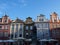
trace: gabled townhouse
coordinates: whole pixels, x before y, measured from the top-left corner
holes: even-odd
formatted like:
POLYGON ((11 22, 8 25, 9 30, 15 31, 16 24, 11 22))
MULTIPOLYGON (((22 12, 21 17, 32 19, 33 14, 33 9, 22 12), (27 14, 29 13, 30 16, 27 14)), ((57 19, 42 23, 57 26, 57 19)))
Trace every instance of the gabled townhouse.
POLYGON ((24 35, 25 41, 25 45, 36 45, 36 35, 37 37, 36 32, 37 34, 36 30, 37 32, 35 24, 31 17, 27 17, 24 23, 24 35))
POLYGON ((49 21, 50 20, 46 19, 45 15, 41 14, 38 16, 37 17, 35 21, 35 24, 37 28, 37 40, 45 39, 49 39, 50 38, 50 34, 49 25, 49 21))
POLYGON ((10 36, 10 25, 11 21, 9 17, 9 15, 8 17, 5 13, 4 17, 3 15, 1 19, 0 17, 0 45, 3 45, 4 44, 7 45, 6 40, 9 40, 10 36), (3 42, 4 42, 5 43, 3 43, 3 42))
MULTIPOLYGON (((17 18, 11 22, 10 27, 10 39, 15 40, 17 40, 17 43, 15 44, 19 45, 23 45, 24 35, 23 37, 24 28, 24 24, 23 20, 22 20, 18 18, 17 18)), ((13 43, 11 44, 13 45, 13 43)))
MULTIPOLYGON (((49 22, 50 26, 49 25, 50 29, 51 35, 50 35, 52 39, 57 39, 59 42, 60 43, 60 20, 58 14, 55 12, 53 12, 50 16, 50 24, 49 22)), ((59 45, 60 45, 60 44, 59 44, 59 45)))

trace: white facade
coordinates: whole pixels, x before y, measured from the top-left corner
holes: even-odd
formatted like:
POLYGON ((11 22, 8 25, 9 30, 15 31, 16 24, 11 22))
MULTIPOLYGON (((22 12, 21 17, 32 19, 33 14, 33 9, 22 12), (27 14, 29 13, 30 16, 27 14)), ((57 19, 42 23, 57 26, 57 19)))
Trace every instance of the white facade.
POLYGON ((37 28, 37 39, 48 39, 49 37, 49 23, 47 19, 46 19, 44 15, 40 14, 42 15, 36 17, 38 18, 35 20, 35 24, 37 28))
POLYGON ((23 38, 23 34, 24 24, 23 23, 19 23, 15 22, 17 23, 13 22, 12 22, 10 26, 10 35, 11 33, 10 38, 14 39, 18 39, 18 38, 22 39, 23 38))

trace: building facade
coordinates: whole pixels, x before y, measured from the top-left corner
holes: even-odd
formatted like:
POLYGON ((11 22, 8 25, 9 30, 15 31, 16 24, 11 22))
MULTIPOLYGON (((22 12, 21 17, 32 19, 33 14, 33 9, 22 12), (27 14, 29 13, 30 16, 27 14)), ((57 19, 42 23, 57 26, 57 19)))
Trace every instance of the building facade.
MULTIPOLYGON (((9 40, 10 36, 10 25, 11 21, 9 17, 10 16, 5 15, 1 18, 0 19, 0 45, 3 45, 4 39, 6 43, 6 40, 9 40), (1 40, 2 40, 2 41, 1 42, 1 40)), ((5 42, 4 44, 6 44, 5 42)))
POLYGON ((50 36, 49 32, 50 34, 49 29, 49 22, 45 17, 45 15, 41 14, 38 16, 37 17, 36 21, 35 19, 35 24, 37 28, 37 38, 38 40, 43 39, 49 39, 49 34, 50 36))
POLYGON ((18 19, 12 21, 10 25, 10 39, 15 40, 17 40, 17 45, 23 45, 23 36, 24 28, 23 30, 24 26, 24 22, 20 19, 16 18, 18 19))
POLYGON ((59 41, 60 44, 60 20, 57 13, 55 12, 53 12, 50 16, 50 26, 51 38, 56 39, 59 41))
POLYGON ((25 41, 25 45, 36 45, 36 26, 34 26, 34 23, 31 17, 30 17, 26 18, 26 19, 24 23, 24 35, 25 41))

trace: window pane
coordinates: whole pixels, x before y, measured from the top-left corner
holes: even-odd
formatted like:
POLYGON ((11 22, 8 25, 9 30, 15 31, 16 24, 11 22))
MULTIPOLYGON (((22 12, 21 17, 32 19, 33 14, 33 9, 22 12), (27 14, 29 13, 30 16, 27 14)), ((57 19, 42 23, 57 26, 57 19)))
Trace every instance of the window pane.
POLYGON ((22 37, 22 34, 20 34, 19 37, 22 37))
POLYGON ((15 37, 16 39, 18 34, 16 32, 15 37))
POLYGON ((14 30, 14 24, 12 24, 12 30, 14 30))
POLYGON ((16 24, 16 30, 18 30, 18 24, 16 24))
POLYGON ((0 22, 2 22, 2 19, 0 19, 0 22))
POLYGON ((6 32, 4 33, 5 37, 8 37, 8 32, 6 32))
POLYGON ((21 29, 23 26, 21 23, 20 25, 21 29))
POLYGON ((4 21, 7 22, 7 20, 4 21))
POLYGON ((39 21, 43 21, 43 19, 39 19, 39 21))
POLYGON ((42 28, 42 24, 39 24, 39 28, 42 28))
POLYGON ((2 29, 2 26, 0 26, 0 29, 2 29))
POLYGON ((3 32, 0 32, 0 37, 4 36, 3 35, 3 32))
POLYGON ((33 28, 33 26, 30 26, 30 30, 34 29, 33 28))
POLYGON ((20 30, 22 30, 23 26, 24 25, 20 24, 20 30))
POLYGON ((18 24, 16 24, 16 32, 18 32, 18 24))
POLYGON ((11 40, 13 38, 13 34, 11 34, 11 40))
POLYGON ((28 30, 28 26, 26 26, 26 30, 28 30))
POLYGON ((8 29, 8 25, 6 25, 5 24, 4 29, 8 29))
POLYGON ((28 33, 25 34, 28 35, 28 33))
POLYGON ((38 29, 39 28, 39 24, 37 24, 38 29))

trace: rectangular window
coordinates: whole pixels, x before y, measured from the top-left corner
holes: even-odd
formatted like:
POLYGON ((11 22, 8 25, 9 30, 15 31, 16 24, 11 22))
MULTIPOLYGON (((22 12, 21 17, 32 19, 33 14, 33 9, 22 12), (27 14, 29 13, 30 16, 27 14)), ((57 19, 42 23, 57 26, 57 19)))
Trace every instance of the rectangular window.
POLYGON ((43 26, 43 28, 48 28, 48 23, 44 23, 43 26))
POLYGON ((17 38, 17 34, 18 35, 16 31, 15 38, 17 38))
POLYGON ((3 37, 3 32, 0 32, 0 37, 3 37))
POLYGON ((21 29, 23 26, 21 23, 20 25, 21 29))
POLYGON ((43 19, 39 19, 39 21, 43 21, 43 19))
POLYGON ((16 32, 18 32, 18 24, 16 24, 16 32))
POLYGON ((29 35, 27 32, 26 35, 29 35))
POLYGON ((18 28, 18 24, 16 24, 16 28, 18 28))
POLYGON ((33 26, 30 26, 30 30, 33 30, 33 26))
POLYGON ((56 24, 59 29, 60 25, 60 24, 56 24))
POLYGON ((8 37, 8 32, 5 32, 4 35, 6 37, 8 37))
POLYGON ((29 38, 29 33, 26 33, 26 38, 29 38))
POLYGON ((11 40, 13 38, 13 34, 11 34, 11 40))
POLYGON ((37 24, 37 28, 39 28, 39 24, 37 24))
POLYGON ((42 28, 42 24, 39 24, 39 28, 42 28))
POLYGON ((2 26, 0 26, 0 29, 2 29, 2 26))
POLYGON ((22 34, 20 34, 19 37, 22 37, 22 34))
POLYGON ((11 27, 12 30, 11 31, 13 36, 14 32, 14 24, 12 24, 12 29, 11 27))
POLYGON ((12 24, 12 30, 14 30, 14 24, 12 24))
POLYGON ((0 22, 2 22, 2 19, 0 19, 0 22))
POLYGON ((7 18, 5 18, 4 20, 5 24, 7 22, 7 18))
POLYGON ((7 22, 7 20, 4 21, 7 22))
POLYGON ((4 29, 8 29, 8 25, 6 25, 5 24, 4 29))
POLYGON ((56 35, 56 31, 54 30, 52 30, 52 34, 54 35, 51 36, 55 37, 56 35))
POLYGON ((28 30, 28 26, 26 26, 26 30, 28 30))
POLYGON ((20 25, 20 30, 22 30, 23 29, 23 25, 21 23, 20 25))

